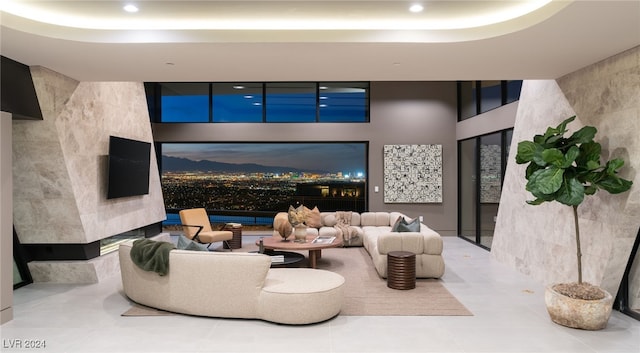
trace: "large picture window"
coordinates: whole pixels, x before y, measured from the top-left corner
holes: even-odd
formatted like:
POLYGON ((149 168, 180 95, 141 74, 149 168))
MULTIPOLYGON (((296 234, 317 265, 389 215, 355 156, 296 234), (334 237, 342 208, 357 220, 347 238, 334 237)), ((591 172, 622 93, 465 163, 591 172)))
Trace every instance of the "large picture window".
POLYGON ((161 176, 163 193, 168 213, 175 213, 178 209, 201 207, 211 210, 233 211, 239 213, 261 211, 285 211, 289 205, 303 204, 311 208, 316 206, 322 211, 351 210, 361 212, 366 211, 367 142, 324 142, 320 143, 160 143, 161 156, 161 176))

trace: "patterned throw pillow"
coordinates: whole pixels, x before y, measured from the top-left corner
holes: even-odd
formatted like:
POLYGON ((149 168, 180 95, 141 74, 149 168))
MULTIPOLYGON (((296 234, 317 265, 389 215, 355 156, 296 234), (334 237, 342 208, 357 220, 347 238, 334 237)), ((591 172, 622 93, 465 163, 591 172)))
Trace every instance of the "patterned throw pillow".
POLYGON ((288 219, 290 223, 294 226, 296 226, 305 222, 306 218, 306 209, 307 208, 302 205, 301 204, 298 208, 294 208, 294 207, 290 205, 288 211, 288 219))

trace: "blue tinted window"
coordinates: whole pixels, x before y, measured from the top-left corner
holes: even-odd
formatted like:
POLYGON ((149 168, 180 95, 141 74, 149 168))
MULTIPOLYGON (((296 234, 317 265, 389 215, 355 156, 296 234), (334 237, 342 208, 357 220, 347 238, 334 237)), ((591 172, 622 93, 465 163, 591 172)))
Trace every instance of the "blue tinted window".
POLYGON ((212 87, 212 98, 213 122, 262 122, 263 116, 263 95, 261 83, 214 83, 212 87))
POLYGON ((209 122, 209 83, 161 83, 161 122, 209 122))
POLYGON ((476 81, 461 81, 458 86, 459 88, 459 120, 461 121, 477 115, 476 85, 476 81))
POLYGON ((522 84, 522 80, 514 80, 510 81, 507 81, 507 99, 506 103, 510 103, 519 100, 522 84))
POLYGON ((369 122, 369 82, 331 82, 319 83, 315 82, 235 83, 185 83, 145 83, 150 115, 153 121, 164 123, 224 122, 256 123, 267 122, 369 122))
POLYGON ((502 98, 501 81, 481 81, 481 89, 480 112, 478 113, 483 113, 501 106, 502 104, 502 98))
POLYGON ((319 86, 319 122, 366 122, 368 113, 368 83, 321 83, 319 86))
POLYGON ((266 95, 265 99, 266 109, 266 122, 316 122, 316 83, 266 83, 266 95))

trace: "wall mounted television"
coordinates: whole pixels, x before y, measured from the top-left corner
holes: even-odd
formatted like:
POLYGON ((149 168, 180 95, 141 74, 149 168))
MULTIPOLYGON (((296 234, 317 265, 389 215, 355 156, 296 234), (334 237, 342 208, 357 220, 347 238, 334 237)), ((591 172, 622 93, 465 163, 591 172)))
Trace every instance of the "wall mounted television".
POLYGON ((110 136, 108 162, 108 184, 107 199, 144 195, 149 193, 149 181, 150 163, 151 143, 113 136, 110 136))

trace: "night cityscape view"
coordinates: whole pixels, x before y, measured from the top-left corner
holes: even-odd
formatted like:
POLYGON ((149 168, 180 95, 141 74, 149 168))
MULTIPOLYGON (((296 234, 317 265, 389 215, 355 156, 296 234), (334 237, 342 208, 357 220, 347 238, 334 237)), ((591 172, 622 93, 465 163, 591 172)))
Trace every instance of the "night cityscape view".
POLYGON ((311 208, 316 206, 323 211, 346 209, 364 211, 365 206, 366 160, 366 143, 287 143, 283 144, 269 143, 250 143, 226 144, 204 143, 191 144, 163 143, 162 148, 161 172, 163 193, 166 210, 177 210, 185 208, 203 207, 209 210, 248 212, 271 212, 284 211, 291 205, 303 204, 311 208), (337 156, 333 161, 327 156, 337 156))

